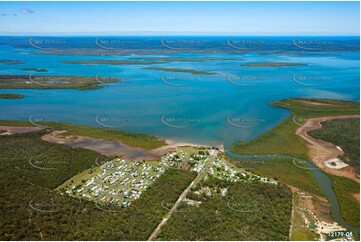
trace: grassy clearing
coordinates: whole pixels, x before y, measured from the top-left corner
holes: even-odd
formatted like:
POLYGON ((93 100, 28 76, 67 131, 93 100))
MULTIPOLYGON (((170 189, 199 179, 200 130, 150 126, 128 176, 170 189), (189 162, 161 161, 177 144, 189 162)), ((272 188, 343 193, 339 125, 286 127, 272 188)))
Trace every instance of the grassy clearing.
POLYGON ((292 241, 313 241, 318 239, 318 237, 315 233, 304 227, 305 226, 304 221, 300 214, 296 211, 294 212, 293 223, 293 227, 290 239, 292 241))
POLYGON ((293 214, 292 229, 291 234, 290 241, 309 241, 318 240, 318 235, 307 228, 305 222, 300 213, 301 213, 298 209, 298 208, 300 204, 300 199, 299 194, 295 193, 294 193, 293 197, 294 209, 293 214))

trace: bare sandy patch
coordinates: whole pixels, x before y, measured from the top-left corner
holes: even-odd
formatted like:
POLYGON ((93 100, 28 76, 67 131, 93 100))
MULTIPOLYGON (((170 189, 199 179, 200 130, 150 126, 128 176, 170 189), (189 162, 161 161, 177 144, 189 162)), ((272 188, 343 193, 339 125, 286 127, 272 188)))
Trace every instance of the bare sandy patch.
POLYGON ((332 158, 334 159, 330 159, 324 162, 325 166, 329 167, 327 168, 336 169, 340 169, 348 167, 349 165, 344 162, 339 158, 332 158))
POLYGON ((6 131, 7 132, 2 132, 0 135, 9 135, 21 133, 25 133, 38 131, 43 129, 44 128, 36 127, 29 127, 11 126, 0 126, 0 130, 6 131))
POLYGON ((287 184, 286 184, 291 190, 294 194, 295 193, 302 191, 300 189, 291 185, 287 184))
POLYGON ((73 135, 67 136, 63 134, 67 131, 65 130, 57 130, 43 136, 42 137, 43 140, 49 142, 68 145, 74 147, 87 149, 96 151, 106 156, 118 156, 126 159, 139 160, 159 160, 160 156, 164 155, 164 153, 160 152, 147 151, 141 148, 137 147, 132 147, 125 144, 117 140, 111 140, 97 139, 84 136, 75 136, 73 135))
POLYGON ((328 173, 333 175, 345 177, 349 178, 359 183, 360 183, 360 179, 358 175, 353 167, 349 166, 339 169, 331 168, 325 165, 325 161, 336 158, 343 155, 344 153, 341 148, 333 144, 326 142, 322 140, 316 139, 308 135, 309 131, 318 129, 322 128, 321 122, 329 120, 339 119, 354 118, 360 118, 360 115, 344 115, 340 116, 327 117, 308 119, 301 127, 297 129, 296 134, 304 139, 307 143, 307 145, 311 159, 319 168, 328 173))
POLYGON ((310 101, 302 100, 299 102, 303 103, 317 106, 326 106, 341 107, 348 107, 348 106, 333 104, 323 103, 310 101))
MULTIPOLYGON (((119 156, 126 159, 141 160, 158 160, 167 153, 174 151, 181 146, 207 146, 205 145, 175 141, 173 140, 166 140, 167 145, 148 151, 143 149, 139 147, 132 147, 125 144, 118 140, 108 140, 91 138, 91 137, 71 135, 65 135, 66 130, 56 130, 52 132, 43 136, 42 135, 42 139, 49 142, 61 144, 65 144, 74 147, 83 148, 96 151, 106 156, 119 156)), ((223 146, 219 146, 219 150, 224 150, 223 146)))
POLYGON ((356 193, 352 195, 354 196, 353 197, 358 200, 359 203, 360 201, 360 193, 356 193))

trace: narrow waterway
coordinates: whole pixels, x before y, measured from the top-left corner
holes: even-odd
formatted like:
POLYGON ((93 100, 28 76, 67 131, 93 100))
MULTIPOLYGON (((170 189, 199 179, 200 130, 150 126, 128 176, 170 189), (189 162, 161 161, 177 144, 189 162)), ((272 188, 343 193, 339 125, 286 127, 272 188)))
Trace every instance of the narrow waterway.
POLYGON ((297 167, 297 163, 293 162, 296 160, 307 164, 308 168, 302 168, 311 170, 316 181, 321 188, 323 192, 327 198, 331 206, 332 216, 336 222, 347 229, 347 231, 351 231, 357 240, 360 238, 360 228, 355 227, 349 224, 343 219, 341 215, 340 206, 335 193, 332 187, 332 183, 330 177, 324 172, 317 167, 311 162, 307 160, 302 159, 288 155, 276 155, 272 154, 272 155, 268 154, 256 155, 243 155, 237 154, 227 151, 226 154, 230 157, 236 159, 255 159, 278 158, 289 158, 291 163, 292 161, 297 167))

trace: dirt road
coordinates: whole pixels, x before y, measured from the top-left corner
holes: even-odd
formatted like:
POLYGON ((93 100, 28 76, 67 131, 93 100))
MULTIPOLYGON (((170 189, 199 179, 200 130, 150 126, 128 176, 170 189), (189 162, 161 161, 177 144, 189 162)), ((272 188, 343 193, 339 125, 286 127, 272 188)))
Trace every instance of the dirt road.
POLYGON ((176 210, 178 206, 186 197, 188 193, 197 182, 202 178, 204 174, 207 170, 210 163, 210 162, 215 159, 208 158, 208 159, 205 164, 204 168, 191 183, 182 193, 179 197, 178 199, 173 206, 166 215, 161 222, 157 227, 152 233, 148 239, 148 241, 154 240, 160 231, 161 227, 166 223, 171 216, 174 211, 176 211, 176 210))
POLYGON ((360 118, 360 115, 344 115, 342 116, 338 116, 317 118, 309 119, 301 126, 297 129, 296 134, 304 139, 308 144, 309 153, 310 157, 315 164, 321 169, 328 173, 333 175, 346 177, 360 183, 360 179, 357 174, 353 167, 349 166, 341 169, 333 169, 325 166, 324 161, 343 155, 343 151, 339 148, 333 144, 326 142, 322 140, 316 139, 308 135, 309 131, 318 129, 322 128, 321 122, 329 120, 339 119, 356 118, 360 118))

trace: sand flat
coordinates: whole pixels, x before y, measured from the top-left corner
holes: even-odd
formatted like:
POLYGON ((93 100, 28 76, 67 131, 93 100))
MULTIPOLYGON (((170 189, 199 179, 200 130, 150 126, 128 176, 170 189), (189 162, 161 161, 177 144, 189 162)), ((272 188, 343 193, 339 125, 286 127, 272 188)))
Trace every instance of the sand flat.
POLYGON ((309 154, 312 160, 319 168, 328 173, 333 175, 345 177, 349 178, 359 183, 360 183, 360 179, 356 172, 354 168, 350 166, 345 167, 341 169, 333 169, 326 166, 324 162, 328 160, 336 158, 343 155, 345 153, 335 145, 322 140, 316 139, 308 135, 309 131, 322 128, 321 122, 337 119, 360 118, 360 115, 343 115, 341 116, 335 116, 316 118, 308 119, 302 126, 297 129, 296 134, 301 137, 307 142, 307 146, 309 150, 309 154))

